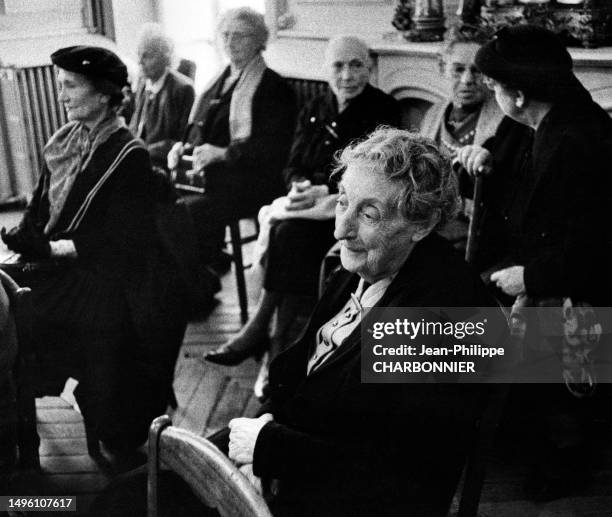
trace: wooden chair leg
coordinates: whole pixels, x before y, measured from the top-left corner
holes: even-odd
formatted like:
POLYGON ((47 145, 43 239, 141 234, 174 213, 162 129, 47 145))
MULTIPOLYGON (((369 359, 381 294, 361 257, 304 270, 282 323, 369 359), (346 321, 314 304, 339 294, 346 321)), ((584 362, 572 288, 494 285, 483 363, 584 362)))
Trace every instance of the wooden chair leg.
POLYGON ((20 363, 18 367, 19 373, 17 387, 18 437, 19 461, 21 467, 25 469, 39 469, 40 465, 39 448, 40 440, 37 432, 35 398, 33 386, 32 372, 26 358, 22 357, 18 359, 20 363))
POLYGON ((21 419, 18 423, 18 436, 19 464, 22 469, 40 469, 40 463, 39 448, 40 440, 38 436, 36 428, 35 411, 33 411, 34 415, 34 420, 29 419, 25 420, 21 419))
POLYGON ((241 316, 241 321, 243 324, 247 322, 248 318, 248 298, 247 294, 242 251, 242 245, 239 226, 239 221, 230 222, 230 234, 232 245, 232 252, 235 269, 235 273, 239 300, 241 316))
POLYGON ((101 454, 99 441, 95 427, 88 423, 84 416, 84 425, 85 429, 86 439, 88 454, 93 457, 99 456, 101 454))

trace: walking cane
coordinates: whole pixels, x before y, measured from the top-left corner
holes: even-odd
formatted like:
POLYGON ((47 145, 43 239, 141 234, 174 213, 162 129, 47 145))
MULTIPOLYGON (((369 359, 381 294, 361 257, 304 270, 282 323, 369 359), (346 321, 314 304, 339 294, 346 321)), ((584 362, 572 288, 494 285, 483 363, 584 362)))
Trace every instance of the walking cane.
POLYGON ((478 230, 482 217, 483 207, 482 196, 484 175, 482 173, 478 173, 475 178, 473 201, 473 210, 468 229, 468 234, 466 248, 465 259, 468 263, 472 263, 474 260, 476 255, 478 244, 478 230))
MULTIPOLYGON (((477 172, 475 178, 473 200, 473 211, 470 220, 468 230, 468 234, 466 246, 465 259, 469 264, 474 261, 478 245, 478 237, 477 232, 482 218, 483 208, 482 196, 483 194, 483 182, 485 170, 483 168, 477 172)), ((462 164, 456 158, 452 163, 453 170, 458 176, 462 170, 466 173, 462 164)))

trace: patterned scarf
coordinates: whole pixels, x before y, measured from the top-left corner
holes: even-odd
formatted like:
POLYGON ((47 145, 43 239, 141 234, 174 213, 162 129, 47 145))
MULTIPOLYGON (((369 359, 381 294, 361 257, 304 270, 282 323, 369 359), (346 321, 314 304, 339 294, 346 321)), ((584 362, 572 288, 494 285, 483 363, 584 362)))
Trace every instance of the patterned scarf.
POLYGON ((451 122, 451 115, 452 105, 445 115, 444 122, 441 126, 440 131, 440 141, 446 152, 453 158, 462 146, 473 144, 477 125, 480 113, 479 109, 469 114, 460 121, 455 122, 451 122))
POLYGON ((125 125, 122 118, 117 117, 115 111, 109 111, 106 117, 90 130, 82 122, 74 122, 66 124, 53 135, 43 150, 43 157, 50 174, 50 178, 48 194, 50 209, 49 219, 44 230, 45 234, 50 235, 59 218, 65 204, 66 200, 79 173, 87 167, 95 150, 107 140, 114 133, 125 125))

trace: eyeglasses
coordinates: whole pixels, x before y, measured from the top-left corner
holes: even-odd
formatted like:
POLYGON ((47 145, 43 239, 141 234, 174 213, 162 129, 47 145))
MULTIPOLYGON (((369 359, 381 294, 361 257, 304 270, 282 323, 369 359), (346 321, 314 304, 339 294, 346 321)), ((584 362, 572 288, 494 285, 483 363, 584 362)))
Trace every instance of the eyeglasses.
POLYGON ((466 71, 469 71, 473 78, 477 80, 482 79, 482 72, 474 65, 468 65, 461 63, 453 63, 449 65, 448 69, 452 77, 458 79, 464 75, 466 71))
POLYGON ((236 41, 241 42, 255 35, 253 34, 255 33, 232 32, 225 31, 221 33, 221 37, 224 41, 228 41, 231 39, 236 41))

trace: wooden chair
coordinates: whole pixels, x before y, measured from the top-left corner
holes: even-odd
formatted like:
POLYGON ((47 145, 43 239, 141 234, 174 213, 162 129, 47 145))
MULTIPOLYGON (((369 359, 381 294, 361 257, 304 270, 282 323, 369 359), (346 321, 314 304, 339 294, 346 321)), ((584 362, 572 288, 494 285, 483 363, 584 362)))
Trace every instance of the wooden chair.
POLYGON ((319 275, 318 297, 320 299, 326 287, 328 279, 333 272, 341 266, 340 257, 340 242, 335 242, 326 254, 321 263, 319 275))
POLYGON ((195 80, 196 70, 197 72, 197 67, 196 63, 192 60, 185 58, 181 58, 177 67, 177 72, 181 73, 193 81, 195 80))
POLYGON ((463 483, 459 493, 459 505, 457 517, 478 517, 478 509, 486 472, 486 465, 493 448, 495 437, 503 411, 509 390, 509 384, 498 384, 489 386, 484 407, 480 416, 464 469, 463 483))
POLYGON ((204 504, 217 510, 222 517, 268 517, 272 516, 263 498, 222 452, 209 441, 190 432, 173 426, 169 417, 165 415, 155 419, 151 425, 149 437, 148 481, 147 494, 148 517, 158 517, 158 472, 162 466, 170 469, 186 481, 197 496, 204 504))
POLYGON ((17 438, 19 453, 19 464, 21 468, 40 468, 39 443, 36 426, 36 418, 34 384, 32 368, 33 360, 31 292, 29 288, 22 288, 5 272, 0 269, 0 281, 8 295, 10 303, 10 309, 16 325, 18 345, 18 353, 13 372, 15 382, 17 390, 17 438))
POLYGON ((254 219, 256 231, 250 235, 242 237, 240 229, 240 220, 234 220, 226 225, 229 229, 232 252, 230 255, 231 259, 234 264, 235 273, 241 317, 241 323, 246 323, 248 319, 248 298, 244 271, 252 265, 245 265, 243 260, 242 245, 255 241, 258 237, 259 227, 256 216, 244 218, 245 219, 254 219))

